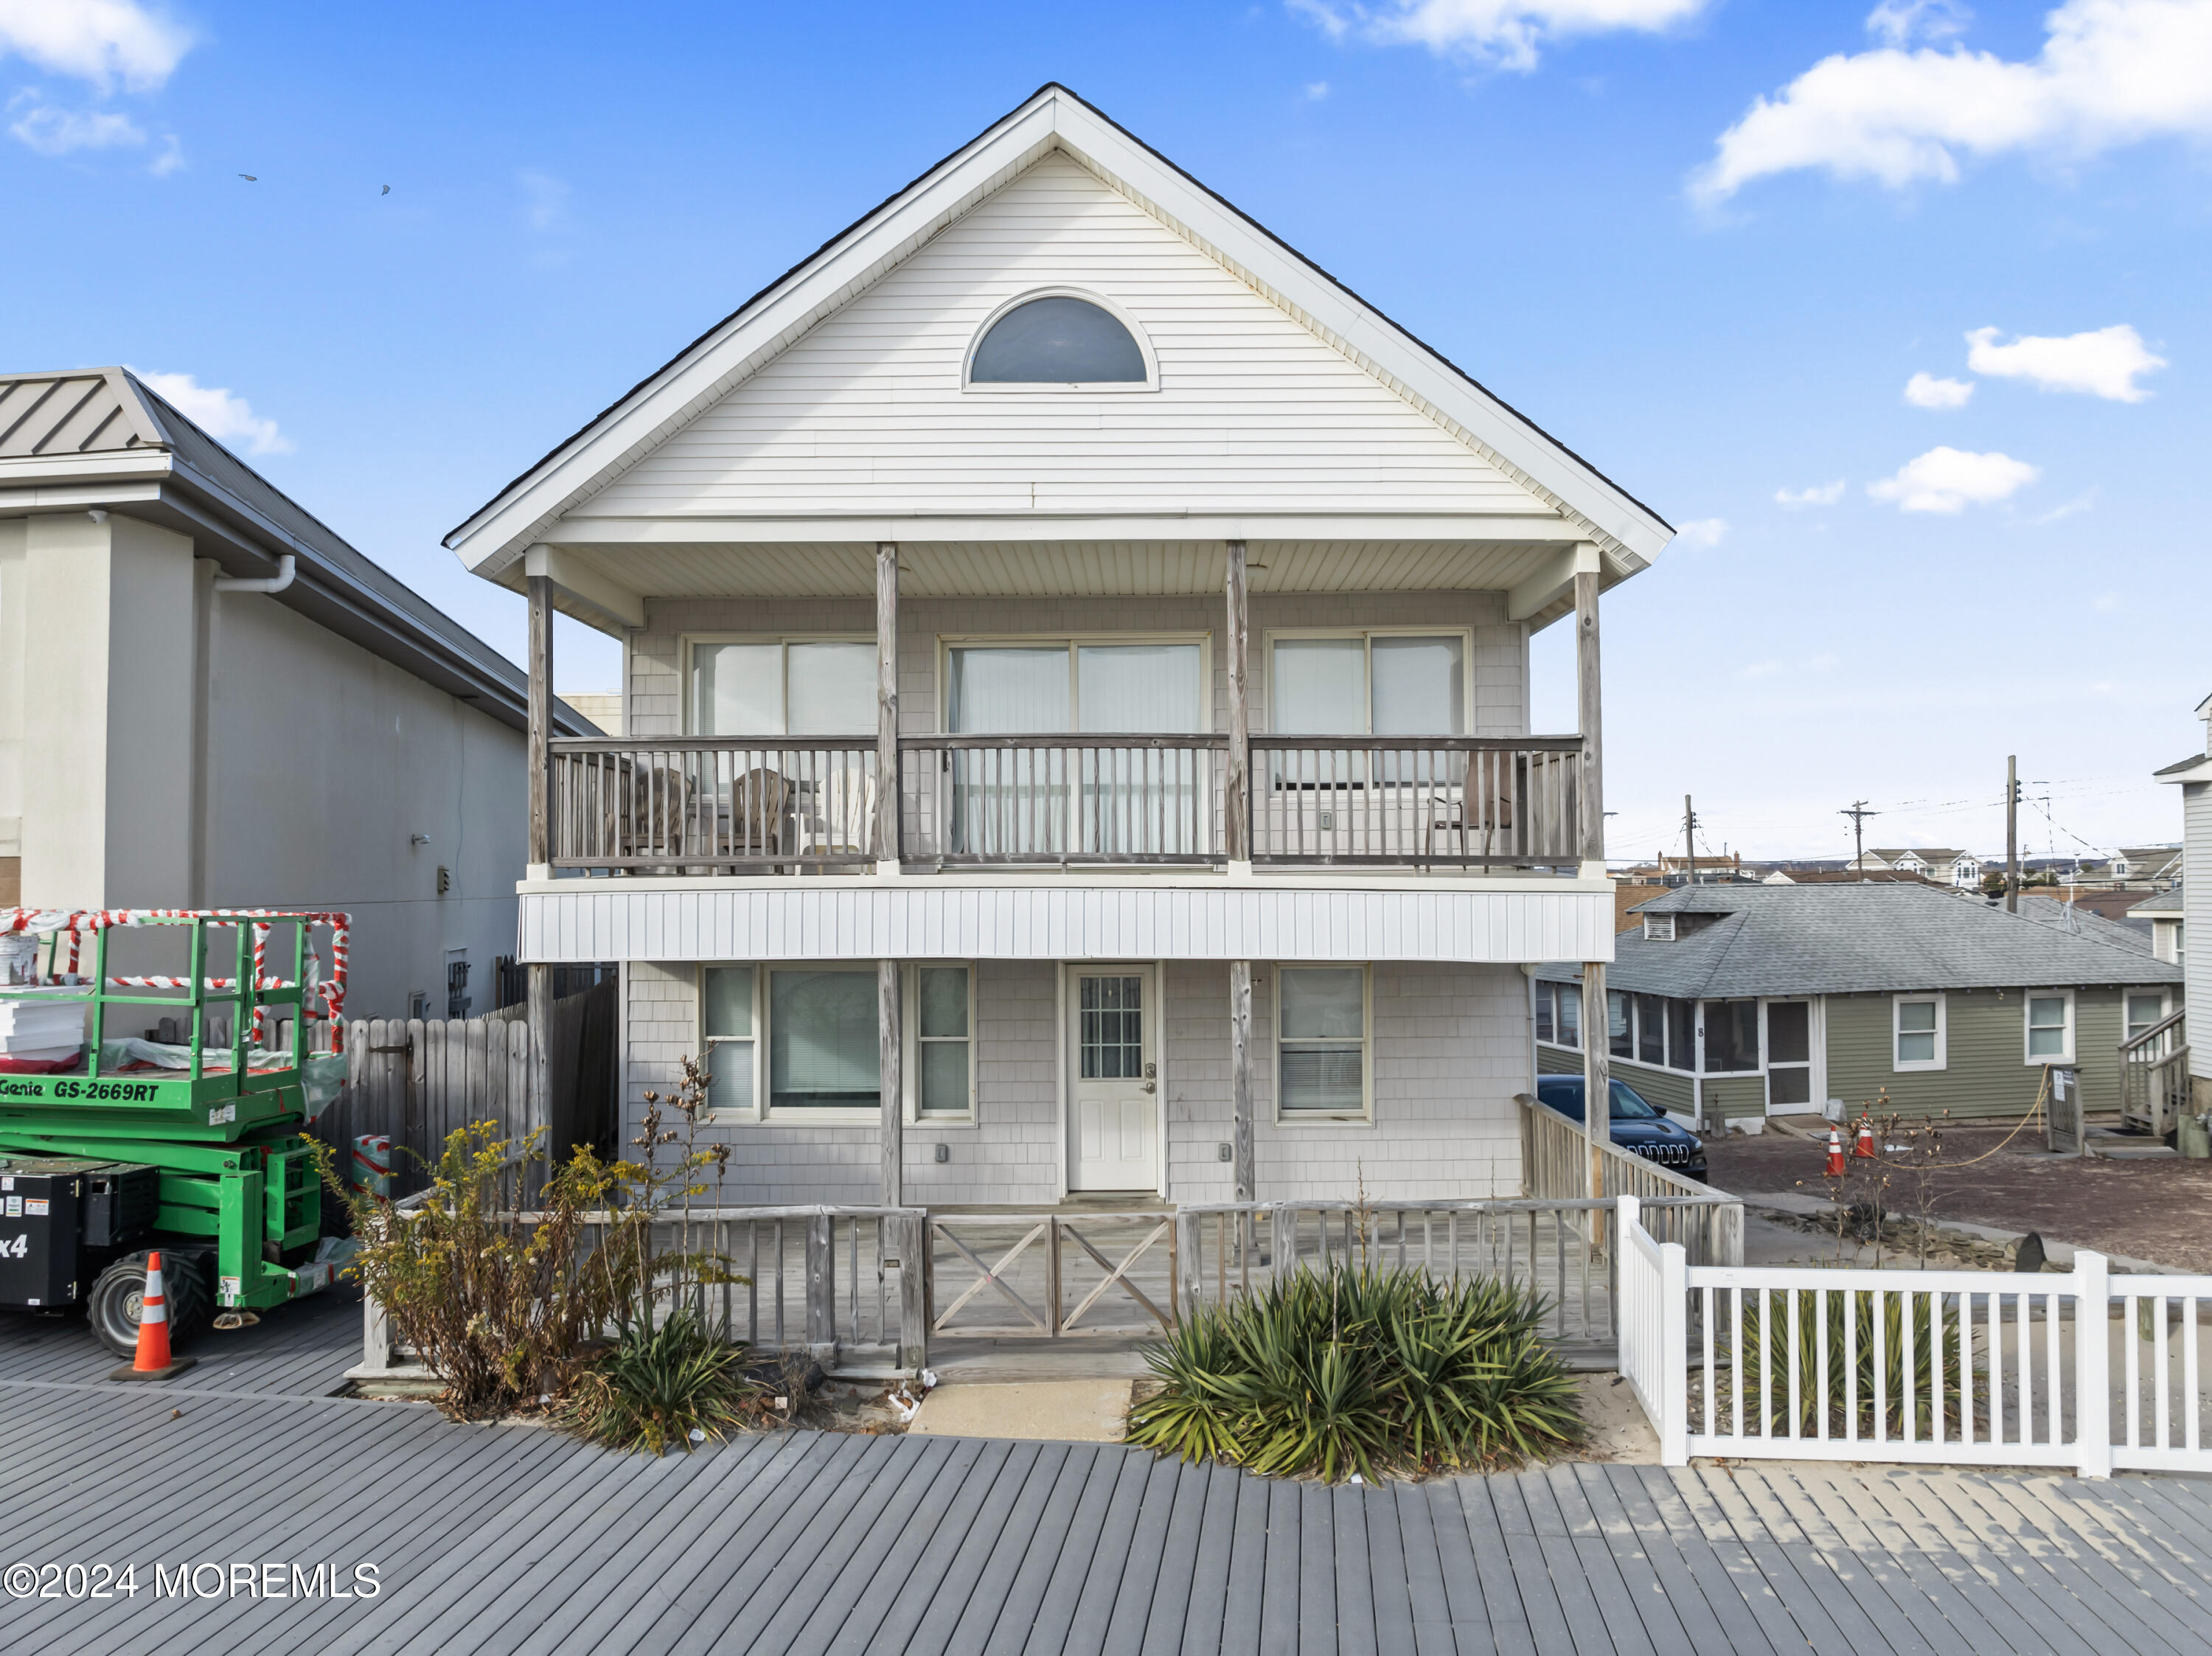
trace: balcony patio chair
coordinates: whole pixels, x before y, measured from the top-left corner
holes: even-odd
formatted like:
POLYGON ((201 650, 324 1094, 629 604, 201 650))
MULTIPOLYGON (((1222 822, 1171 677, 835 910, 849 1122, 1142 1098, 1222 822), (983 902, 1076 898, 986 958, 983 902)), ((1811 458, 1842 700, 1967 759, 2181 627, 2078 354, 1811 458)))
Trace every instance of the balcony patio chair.
POLYGON ((794 790, 790 780, 771 767, 753 767, 735 779, 731 788, 726 854, 735 858, 777 854, 787 850, 786 817, 793 804, 794 790))
POLYGON ((878 787, 871 766, 857 764, 832 764, 820 778, 815 791, 815 850, 825 854, 864 857, 871 855, 878 787))
MULTIPOLYGON (((628 859, 681 854, 704 838, 704 825, 697 820, 697 791, 690 776, 677 767, 623 761, 617 769, 614 787, 607 792, 602 815, 604 841, 618 858, 628 859)), ((685 871, 679 864, 632 867, 628 873, 672 874, 685 871)))

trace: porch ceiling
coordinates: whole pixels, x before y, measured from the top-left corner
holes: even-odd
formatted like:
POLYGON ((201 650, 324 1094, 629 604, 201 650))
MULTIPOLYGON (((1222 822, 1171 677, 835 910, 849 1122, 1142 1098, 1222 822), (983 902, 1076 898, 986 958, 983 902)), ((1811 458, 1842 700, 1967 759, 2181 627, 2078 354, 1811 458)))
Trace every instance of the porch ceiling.
MULTIPOLYGON (((915 597, 1215 596, 1226 580, 1224 539, 909 539, 899 537, 902 595, 915 597)), ((1569 549, 1556 538, 1254 538, 1248 543, 1251 590, 1256 594, 1463 590, 1529 591, 1525 617, 1541 626, 1569 606, 1548 579, 1569 549)), ((636 598, 868 597, 875 591, 875 541, 642 540, 623 543, 562 541, 552 542, 562 562, 636 598)))

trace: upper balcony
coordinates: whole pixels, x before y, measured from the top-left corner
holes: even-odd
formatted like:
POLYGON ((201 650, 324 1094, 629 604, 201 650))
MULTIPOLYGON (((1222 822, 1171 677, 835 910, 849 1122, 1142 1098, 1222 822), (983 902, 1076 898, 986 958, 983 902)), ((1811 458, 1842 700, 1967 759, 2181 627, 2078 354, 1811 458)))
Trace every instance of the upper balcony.
POLYGON ((1413 870, 1571 869, 1581 859, 1587 747, 1581 737, 1328 737, 1048 733, 900 735, 895 745, 896 786, 875 737, 568 739, 550 743, 551 864, 556 869, 654 875, 763 875, 831 870, 1061 869, 1085 866, 1361 865, 1413 870))

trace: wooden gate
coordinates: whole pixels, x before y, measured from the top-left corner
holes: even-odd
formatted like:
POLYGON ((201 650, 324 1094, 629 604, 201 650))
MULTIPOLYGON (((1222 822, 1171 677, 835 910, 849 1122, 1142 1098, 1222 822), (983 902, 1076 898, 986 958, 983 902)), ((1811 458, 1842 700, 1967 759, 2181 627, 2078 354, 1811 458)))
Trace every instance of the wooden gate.
POLYGON ((1172 1211, 1135 1212, 932 1214, 927 1222, 928 1332, 934 1337, 1031 1338, 1158 1336, 1174 1326, 1176 1228, 1172 1211), (1107 1322, 1109 1306, 1123 1313, 1124 1320, 1107 1322))

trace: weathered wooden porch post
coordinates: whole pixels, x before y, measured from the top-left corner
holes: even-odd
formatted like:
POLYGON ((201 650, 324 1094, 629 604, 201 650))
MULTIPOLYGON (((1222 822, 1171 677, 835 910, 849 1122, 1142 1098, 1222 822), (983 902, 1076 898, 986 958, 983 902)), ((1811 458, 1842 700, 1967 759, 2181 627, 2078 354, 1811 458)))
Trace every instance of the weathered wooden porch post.
MULTIPOLYGON (((1249 878, 1251 870, 1249 781, 1249 614, 1246 543, 1239 540, 1227 543, 1224 641, 1229 724, 1224 804, 1224 843, 1230 877, 1249 878)), ((1230 961, 1233 1180, 1237 1202, 1254 1201, 1255 1189, 1251 1052, 1252 970, 1250 960, 1241 959, 1230 961)))
POLYGON ((873 852, 878 874, 895 875, 900 871, 902 851, 900 840, 901 805, 898 751, 898 548, 895 543, 879 543, 877 550, 877 634, 878 668, 875 803, 872 831, 873 852))
MULTIPOLYGON (((545 575, 526 577, 529 605, 527 737, 529 770, 527 875, 532 879, 550 879, 552 846, 550 744, 552 727, 553 617, 550 579, 545 575)), ((550 965, 534 960, 526 965, 527 1021, 530 1038, 526 1131, 550 1131, 551 1089, 550 1052, 553 973, 550 965)), ((550 1137, 543 1149, 550 1156, 550 1137)))
MULTIPOLYGON (((1582 789, 1582 876, 1605 878, 1605 835, 1602 781, 1602 721, 1599 616, 1599 575, 1594 548, 1583 548, 1574 578, 1578 722, 1584 750, 1582 789)), ((1601 1147, 1609 1142, 1609 1023, 1605 961, 1583 961, 1583 1022, 1585 1090, 1584 1121, 1587 1151, 1587 1192, 1592 1198, 1601 1198, 1605 1193, 1601 1147)), ((1590 1234, 1594 1245, 1602 1237, 1602 1220, 1594 1214, 1590 1234)))
POLYGON ((881 1128, 881 1201, 885 1207, 902 1205, 902 1012, 900 963, 895 960, 878 961, 879 1043, 879 1101, 881 1128))
MULTIPOLYGON (((877 548, 877 635, 878 669, 875 806, 872 835, 878 875, 896 877, 900 871, 898 729, 898 547, 885 541, 877 548)), ((878 961, 881 1201, 889 1207, 902 1204, 903 1175, 902 998, 901 965, 895 958, 878 961)))

